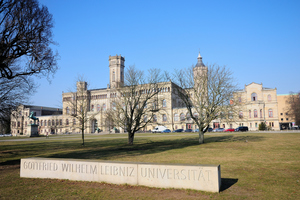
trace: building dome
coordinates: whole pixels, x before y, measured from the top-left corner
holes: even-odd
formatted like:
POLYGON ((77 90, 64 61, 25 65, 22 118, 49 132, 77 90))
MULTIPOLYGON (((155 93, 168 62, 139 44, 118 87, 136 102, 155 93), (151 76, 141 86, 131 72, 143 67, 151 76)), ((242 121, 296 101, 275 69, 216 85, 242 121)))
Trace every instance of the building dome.
POLYGON ((199 54, 197 58, 198 60, 197 65, 196 63, 195 67, 205 67, 205 65, 203 63, 202 58, 200 54, 200 51, 199 54))

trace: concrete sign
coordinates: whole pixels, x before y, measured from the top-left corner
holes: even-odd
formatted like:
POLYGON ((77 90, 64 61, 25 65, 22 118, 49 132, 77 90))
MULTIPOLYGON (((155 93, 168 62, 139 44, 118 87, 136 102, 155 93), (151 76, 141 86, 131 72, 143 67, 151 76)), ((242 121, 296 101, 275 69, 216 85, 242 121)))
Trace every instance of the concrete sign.
POLYGON ((219 192, 221 184, 221 178, 220 165, 194 165, 172 164, 135 163, 95 160, 63 159, 41 158, 26 158, 21 160, 20 177, 35 178, 45 178, 64 179, 86 181, 104 182, 118 184, 123 184, 140 185, 153 187, 172 188, 179 188, 200 190, 214 192, 219 192))

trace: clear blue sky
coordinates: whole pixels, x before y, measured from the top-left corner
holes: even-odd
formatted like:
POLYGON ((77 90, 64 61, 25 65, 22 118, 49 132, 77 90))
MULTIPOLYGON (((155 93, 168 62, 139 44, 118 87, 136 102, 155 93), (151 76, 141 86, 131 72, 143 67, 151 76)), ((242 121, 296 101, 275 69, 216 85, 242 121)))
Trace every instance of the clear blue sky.
POLYGON ((300 91, 300 1, 278 1, 274 0, 244 1, 203 1, 199 0, 189 1, 163 0, 137 1, 72 0, 40 0, 40 3, 47 6, 55 21, 54 34, 54 40, 60 44, 53 48, 60 53, 59 68, 51 84, 45 79, 35 79, 39 84, 37 92, 31 99, 31 104, 56 107, 62 105, 62 91, 67 92, 74 86, 77 77, 82 74, 90 83, 90 89, 106 87, 109 82, 109 74, 108 59, 109 55, 120 54, 125 57, 125 66, 134 65, 138 68, 146 71, 150 68, 160 68, 172 73, 174 69, 185 68, 197 63, 199 48, 205 64, 212 64, 225 65, 231 69, 241 89, 247 84, 254 82, 263 83, 263 87, 277 88, 277 94, 286 94, 292 91, 300 91))

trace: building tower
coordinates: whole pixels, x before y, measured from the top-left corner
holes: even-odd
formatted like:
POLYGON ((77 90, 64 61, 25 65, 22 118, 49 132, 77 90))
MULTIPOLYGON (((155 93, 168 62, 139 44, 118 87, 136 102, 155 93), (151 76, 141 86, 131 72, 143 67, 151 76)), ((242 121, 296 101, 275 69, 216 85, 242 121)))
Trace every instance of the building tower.
POLYGON ((194 89, 198 90, 198 93, 201 94, 209 94, 207 93, 208 87, 207 89, 208 83, 208 68, 203 64, 201 54, 200 56, 200 51, 197 59, 198 59, 197 63, 193 69, 194 83, 194 89))
POLYGON ((207 67, 203 64, 202 57, 200 54, 200 51, 199 54, 197 58, 198 61, 193 70, 194 76, 194 78, 198 76, 207 75, 207 67))
POLYGON ((117 88, 121 86, 123 86, 124 82, 124 71, 125 65, 124 67, 125 58, 120 55, 115 55, 117 56, 109 56, 109 60, 110 76, 110 88, 117 88))

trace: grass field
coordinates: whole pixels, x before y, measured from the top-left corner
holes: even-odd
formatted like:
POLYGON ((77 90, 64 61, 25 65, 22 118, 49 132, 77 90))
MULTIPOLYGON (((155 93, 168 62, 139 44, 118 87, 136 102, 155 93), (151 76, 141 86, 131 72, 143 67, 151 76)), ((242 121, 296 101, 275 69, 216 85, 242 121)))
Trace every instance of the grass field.
POLYGON ((172 134, 137 134, 133 146, 127 146, 127 135, 123 134, 101 135, 86 135, 85 146, 81 146, 81 135, 52 136, 48 139, 43 137, 37 138, 0 138, 0 199, 300 199, 300 133, 229 133, 209 134, 205 135, 205 144, 199 145, 197 134, 193 133, 188 134, 180 133, 172 134), (122 185, 116 185, 104 183, 74 181, 51 179, 38 179, 20 178, 20 159, 27 157, 71 158, 82 159, 94 159, 139 162, 195 164, 221 164, 222 185, 220 193, 212 193, 194 190, 174 189, 152 188, 140 186, 122 185))

